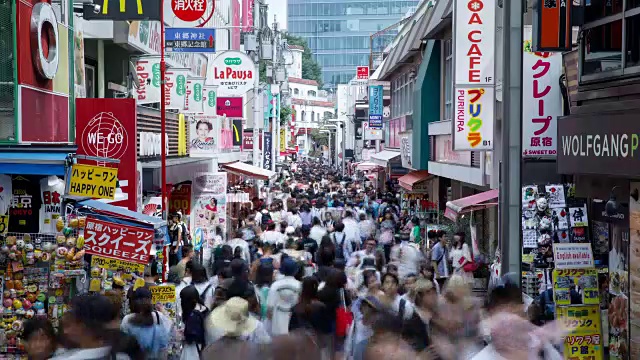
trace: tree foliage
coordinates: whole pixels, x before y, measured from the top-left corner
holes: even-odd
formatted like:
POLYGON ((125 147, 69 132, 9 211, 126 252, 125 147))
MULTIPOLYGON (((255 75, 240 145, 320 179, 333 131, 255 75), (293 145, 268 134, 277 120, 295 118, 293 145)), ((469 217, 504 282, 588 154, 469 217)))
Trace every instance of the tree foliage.
POLYGON ((329 138, 327 133, 322 132, 321 133, 319 129, 312 129, 310 134, 311 138, 315 143, 318 146, 324 146, 322 145, 328 146, 328 144, 329 138))
POLYGON ((302 46, 304 50, 302 57, 302 78, 310 80, 315 80, 319 85, 319 87, 322 87, 322 75, 321 68, 314 58, 312 52, 308 46, 307 42, 304 38, 296 36, 289 34, 285 34, 284 37, 286 38, 289 45, 293 45, 302 46))
POLYGON ((289 117, 292 113, 292 111, 291 107, 287 106, 281 106, 280 113, 280 122, 281 126, 282 126, 286 125, 289 119, 289 117))

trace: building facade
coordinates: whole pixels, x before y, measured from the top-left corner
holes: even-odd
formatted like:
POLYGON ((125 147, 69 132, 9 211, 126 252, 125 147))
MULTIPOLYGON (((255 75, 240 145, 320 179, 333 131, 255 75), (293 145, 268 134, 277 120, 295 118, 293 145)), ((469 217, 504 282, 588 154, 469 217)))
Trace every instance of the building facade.
POLYGON ((372 44, 371 35, 387 28, 401 20, 405 15, 414 11, 420 0, 385 0, 349 1, 289 0, 288 9, 288 30, 291 34, 305 38, 317 61, 322 68, 323 84, 326 89, 335 89, 338 84, 348 83, 355 74, 356 67, 369 64, 372 49, 383 49, 394 39, 396 32, 391 31, 375 38, 372 44))

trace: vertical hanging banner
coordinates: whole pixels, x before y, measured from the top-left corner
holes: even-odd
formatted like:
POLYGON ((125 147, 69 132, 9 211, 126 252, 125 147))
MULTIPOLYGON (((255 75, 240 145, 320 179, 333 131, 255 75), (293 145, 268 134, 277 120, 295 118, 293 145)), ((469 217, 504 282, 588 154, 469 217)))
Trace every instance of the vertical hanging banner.
MULTIPOLYGON (((572 50, 572 13, 573 5, 577 8, 581 6, 579 1, 577 6, 572 4, 576 2, 575 0, 571 1, 545 0, 547 1, 539 1, 533 7, 533 23, 532 49, 536 51, 542 51, 563 52, 572 50)), ((608 1, 606 7, 612 8, 616 7, 608 1)), ((586 6, 597 6, 590 4, 588 0, 586 6)))
POLYGON ((268 84, 263 92, 263 101, 264 119, 264 123, 263 130, 264 128, 266 132, 270 130, 270 122, 269 122, 273 105, 272 103, 273 97, 271 91, 271 86, 272 85, 268 84))
POLYGON ((383 125, 383 112, 384 108, 383 103, 383 85, 373 85, 369 87, 369 118, 368 127, 376 129, 382 129, 383 125))
POLYGON ((455 57, 453 103, 455 107, 455 117, 452 123, 453 143, 454 150, 493 150, 493 133, 495 117, 494 111, 495 103, 495 18, 496 6, 494 1, 482 0, 456 0, 453 6, 455 57))
POLYGON ((189 68, 171 68, 166 71, 165 84, 166 88, 165 93, 166 94, 165 103, 167 109, 176 109, 180 111, 184 111, 186 91, 186 85, 189 68))
POLYGON ((239 149, 242 147, 243 127, 242 120, 240 119, 234 119, 233 121, 232 119, 233 141, 233 148, 235 149, 239 149))
POLYGON ((562 74, 562 54, 549 52, 532 52, 532 31, 530 26, 525 26, 523 40, 523 73, 522 92, 523 96, 522 107, 523 120, 522 129, 522 139, 523 157, 550 158, 556 158, 557 136, 557 117, 563 115, 563 108, 561 90, 558 80, 562 74))
POLYGON ((262 150, 263 148, 263 168, 269 170, 271 170, 272 158, 272 133, 270 132, 264 132, 263 134, 263 138, 264 144, 262 150))
POLYGON ((160 56, 146 56, 135 59, 137 78, 139 86, 135 91, 135 97, 138 104, 143 104, 156 103, 160 102, 161 95, 160 86, 161 82, 160 69, 160 56))
POLYGON ((254 22, 253 14, 254 8, 254 0, 242 0, 242 6, 243 10, 242 23, 243 28, 242 29, 243 32, 253 32, 254 22))
POLYGON ((203 111, 205 115, 213 116, 216 115, 217 90, 217 86, 206 86, 206 84, 203 88, 203 111))
POLYGON ((281 156, 287 155, 286 154, 286 130, 284 129, 280 129, 279 139, 279 151, 281 156))
POLYGON ((220 227, 225 234, 227 224, 226 209, 227 173, 223 172, 219 173, 196 173, 192 183, 192 201, 193 211, 190 217, 191 221, 191 227, 193 231, 194 243, 197 245, 213 240, 216 234, 216 228, 220 227))
POLYGON ((186 83, 185 106, 184 112, 195 113, 202 113, 204 110, 203 105, 203 89, 205 78, 201 77, 188 77, 186 83))
POLYGON ((178 156, 183 156, 187 155, 187 126, 184 114, 179 114, 178 133, 178 156))

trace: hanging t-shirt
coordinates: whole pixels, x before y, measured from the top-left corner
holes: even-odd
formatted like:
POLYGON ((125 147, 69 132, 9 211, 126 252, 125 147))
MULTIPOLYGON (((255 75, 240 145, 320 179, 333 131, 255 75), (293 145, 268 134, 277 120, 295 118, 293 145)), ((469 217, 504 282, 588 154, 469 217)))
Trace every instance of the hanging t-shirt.
POLYGON ((0 175, 0 215, 7 215, 11 204, 12 196, 12 181, 11 176, 7 175, 0 175))
POLYGON ((65 184, 63 180, 59 178, 53 179, 46 177, 40 180, 40 195, 42 204, 41 205, 39 213, 39 233, 56 233, 56 223, 61 214, 61 209, 62 201, 65 189, 65 184))
POLYGON ((41 205, 40 192, 40 185, 37 178, 22 176, 12 176, 12 190, 13 194, 9 212, 9 232, 26 233, 38 233, 39 229, 39 210, 41 205))

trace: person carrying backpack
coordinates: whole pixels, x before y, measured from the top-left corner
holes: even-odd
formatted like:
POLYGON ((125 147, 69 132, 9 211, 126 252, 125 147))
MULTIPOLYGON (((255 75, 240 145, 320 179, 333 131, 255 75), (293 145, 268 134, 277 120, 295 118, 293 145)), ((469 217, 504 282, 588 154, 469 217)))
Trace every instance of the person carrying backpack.
POLYGON ((133 313, 125 317, 121 324, 121 331, 131 336, 135 337, 141 348, 147 356, 147 359, 162 359, 166 358, 168 346, 170 341, 172 324, 167 322, 162 314, 153 310, 152 297, 151 291, 146 287, 140 287, 133 292, 132 301, 133 313))
POLYGON ((189 264, 187 275, 176 288, 176 293, 178 294, 178 298, 176 299, 177 315, 180 316, 182 315, 181 299, 179 294, 187 287, 192 286, 196 289, 203 305, 208 308, 212 308, 215 299, 214 296, 215 285, 207 279, 206 271, 203 265, 191 261, 189 264))
POLYGON ((206 344, 205 333, 205 320, 209 313, 209 309, 204 305, 202 297, 194 285, 190 285, 181 290, 180 294, 182 313, 181 319, 184 327, 183 332, 183 349, 180 360, 200 359, 200 355, 206 344))
POLYGON ((336 251, 336 259, 342 259, 347 260, 353 251, 352 244, 350 241, 346 241, 347 239, 346 233, 344 231, 344 225, 341 221, 335 224, 334 229, 335 230, 331 235, 332 242, 334 243, 336 251))

